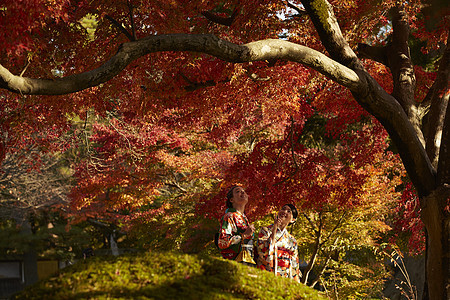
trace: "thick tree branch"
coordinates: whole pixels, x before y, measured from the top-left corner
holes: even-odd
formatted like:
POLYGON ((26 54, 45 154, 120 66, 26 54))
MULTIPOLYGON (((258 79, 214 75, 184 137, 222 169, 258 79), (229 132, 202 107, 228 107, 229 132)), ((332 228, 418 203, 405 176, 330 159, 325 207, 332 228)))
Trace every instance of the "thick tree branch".
POLYGON ((309 15, 319 35, 323 45, 334 60, 347 66, 354 70, 365 70, 354 52, 350 47, 344 38, 341 31, 336 18, 334 14, 333 9, 329 2, 325 0, 303 0, 302 3, 309 15))
POLYGON ((386 92, 373 78, 366 74, 366 78, 370 91, 369 95, 361 95, 353 92, 353 95, 360 105, 364 107, 369 112, 382 124, 389 134, 397 148, 410 178, 414 184, 420 197, 427 195, 436 188, 436 172, 431 163, 421 142, 418 137, 415 129, 409 121, 408 117, 398 101, 391 95, 386 92))
MULTIPOLYGON (((416 122, 411 123, 411 116, 416 115, 411 111, 415 106, 410 106, 407 115, 397 99, 385 92, 382 88, 364 69, 361 63, 342 35, 331 5, 325 0, 303 0, 302 3, 310 16, 323 44, 333 59, 355 70, 360 76, 361 81, 365 77, 370 93, 366 94, 352 91, 353 95, 360 105, 377 118, 387 130, 398 149, 410 177, 421 196, 429 194, 436 186, 436 173, 424 149, 423 136, 416 122)), ((405 43, 403 30, 405 30, 404 15, 397 15, 397 37, 393 37, 400 48, 406 46, 408 60, 409 58, 409 49, 405 43)), ((411 87, 407 85, 409 78, 399 77, 406 91, 411 87)), ((412 76, 408 69, 398 68, 403 76, 412 76)))
POLYGON ((397 6, 392 9, 392 18, 393 28, 392 41, 387 52, 389 64, 391 71, 394 85, 392 94, 402 106, 415 129, 419 138, 425 147, 425 141, 421 129, 421 125, 420 114, 414 98, 414 93, 416 84, 416 80, 410 54, 408 42, 409 36, 409 24, 407 14, 403 6, 397 6))
POLYGON ((388 67, 387 50, 385 46, 372 46, 365 44, 361 43, 359 44, 358 45, 358 50, 357 48, 359 58, 365 58, 373 60, 378 62, 388 67))
POLYGON ((350 69, 336 62, 319 52, 304 46, 281 40, 270 39, 250 43, 243 45, 237 45, 218 38, 212 35, 173 34, 154 36, 122 44, 117 53, 98 68, 84 73, 53 79, 35 79, 15 76, 0 64, 0 87, 16 93, 29 94, 54 95, 67 94, 83 90, 106 82, 118 74, 129 64, 136 59, 151 53, 165 51, 187 51, 202 52, 230 62, 245 62, 283 59, 301 63, 312 68, 353 91, 363 92, 365 88, 356 73, 350 69))
MULTIPOLYGON (((448 189, 450 185, 450 116, 450 105, 447 105, 445 122, 443 126, 439 156, 440 157, 438 165, 437 178, 437 182, 442 185, 442 184, 446 184, 448 189)), ((446 96, 445 96, 447 104, 449 103, 450 92, 447 90, 446 96)))
POLYGON ((450 33, 448 36, 446 48, 440 61, 436 79, 425 98, 422 102, 421 107, 426 110, 429 110, 426 118, 427 122, 424 125, 423 131, 425 136, 427 153, 434 167, 437 168, 438 161, 440 156, 439 153, 439 148, 445 145, 442 141, 442 135, 445 118, 449 119, 450 114, 447 113, 447 108, 449 101, 450 64, 450 33))

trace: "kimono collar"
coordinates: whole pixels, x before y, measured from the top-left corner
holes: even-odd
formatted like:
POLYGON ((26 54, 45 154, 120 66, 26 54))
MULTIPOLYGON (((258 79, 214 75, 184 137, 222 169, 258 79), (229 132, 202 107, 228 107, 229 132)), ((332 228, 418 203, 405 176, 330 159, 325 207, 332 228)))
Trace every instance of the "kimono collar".
POLYGON ((238 211, 234 208, 227 208, 225 212, 226 213, 232 212, 236 212, 238 211))
POLYGON ((277 232, 281 232, 280 236, 281 234, 281 236, 285 234, 283 233, 287 233, 287 226, 282 230, 282 232, 280 228, 277 228, 277 232))
POLYGON ((232 212, 236 212, 240 214, 246 216, 244 215, 246 214, 242 213, 236 209, 234 208, 229 208, 224 212, 227 213, 232 212))
POLYGON ((246 215, 243 213, 242 213, 236 209, 234 208, 229 208, 224 212, 226 213, 235 212, 243 216, 245 220, 246 219, 247 219, 246 215))

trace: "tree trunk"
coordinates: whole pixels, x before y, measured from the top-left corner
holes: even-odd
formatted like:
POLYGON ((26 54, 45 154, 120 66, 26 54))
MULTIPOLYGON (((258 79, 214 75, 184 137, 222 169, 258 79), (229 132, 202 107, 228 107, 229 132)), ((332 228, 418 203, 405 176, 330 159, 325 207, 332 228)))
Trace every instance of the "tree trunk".
POLYGON ((110 235, 110 244, 112 255, 117 256, 119 255, 119 250, 116 242, 114 238, 114 234, 112 232, 110 235))
MULTIPOLYGON (((38 281, 38 274, 37 259, 38 257, 33 245, 30 245, 23 255, 23 264, 24 280, 25 286, 32 285, 38 281)), ((33 235, 33 230, 31 229, 32 225, 30 223, 28 219, 24 219, 21 224, 22 228, 22 233, 33 235)))
POLYGON ((450 241, 450 218, 448 202, 450 195, 450 186, 441 186, 428 196, 421 202, 425 203, 422 208, 421 215, 427 232, 426 279, 423 299, 450 299, 450 259, 449 255, 450 251, 449 247, 450 241))
POLYGON ((311 272, 317 258, 320 247, 320 232, 319 234, 316 238, 314 246, 313 253, 312 253, 309 261, 307 266, 303 272, 302 276, 300 280, 301 283, 307 284, 308 279, 310 272, 311 272))
POLYGON ((24 253, 23 257, 24 271, 24 276, 25 286, 28 286, 33 284, 37 282, 38 280, 37 256, 37 255, 34 249, 30 249, 30 250, 25 253, 24 253))

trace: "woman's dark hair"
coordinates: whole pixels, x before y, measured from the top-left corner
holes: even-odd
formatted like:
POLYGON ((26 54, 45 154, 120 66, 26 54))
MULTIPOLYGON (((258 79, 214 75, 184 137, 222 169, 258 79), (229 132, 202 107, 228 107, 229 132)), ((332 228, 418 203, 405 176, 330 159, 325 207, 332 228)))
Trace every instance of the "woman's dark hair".
MULTIPOLYGON (((287 206, 291 209, 292 213, 294 219, 297 219, 298 214, 298 210, 296 208, 294 204, 286 204, 283 206, 287 206)), ((289 224, 287 225, 291 225, 295 224, 296 221, 295 220, 293 221, 289 224)))
POLYGON ((226 204, 227 208, 232 208, 233 206, 231 201, 230 201, 233 197, 233 190, 237 187, 239 187, 239 185, 235 185, 231 186, 226 195, 227 201, 226 199, 226 204))

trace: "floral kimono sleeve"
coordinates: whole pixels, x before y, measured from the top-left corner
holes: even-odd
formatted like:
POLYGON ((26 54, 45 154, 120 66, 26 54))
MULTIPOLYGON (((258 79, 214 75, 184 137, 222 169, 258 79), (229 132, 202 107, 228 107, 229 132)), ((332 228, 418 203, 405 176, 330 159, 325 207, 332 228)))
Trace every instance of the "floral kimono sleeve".
POLYGON ((258 255, 257 266, 258 268, 263 270, 272 271, 273 269, 274 252, 272 243, 270 238, 272 231, 267 227, 262 227, 258 235, 257 246, 258 255))
POLYGON ((242 238, 240 234, 238 234, 238 230, 236 222, 233 213, 228 213, 222 218, 221 223, 218 245, 219 249, 223 250, 227 249, 234 250, 233 253, 238 251, 238 249, 229 249, 232 248, 239 248, 240 243, 242 238))

